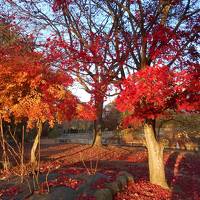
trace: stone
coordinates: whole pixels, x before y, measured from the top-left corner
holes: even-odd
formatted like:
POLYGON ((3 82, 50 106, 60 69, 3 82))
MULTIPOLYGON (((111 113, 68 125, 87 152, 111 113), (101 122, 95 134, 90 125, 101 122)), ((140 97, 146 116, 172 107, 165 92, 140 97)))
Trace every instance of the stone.
POLYGON ((55 173, 51 173, 46 177, 46 174, 40 174, 39 177, 39 183, 46 182, 46 178, 47 178, 48 181, 56 179, 59 175, 55 173))
POLYGON ((94 184, 95 184, 95 182, 102 178, 107 178, 107 176, 104 176, 106 175, 99 173, 94 174, 96 175, 86 175, 80 176, 82 175, 78 176, 80 177, 76 176, 77 179, 83 177, 81 178, 85 178, 82 180, 85 180, 84 184, 80 185, 78 189, 76 190, 77 194, 80 194, 84 192, 89 194, 93 195, 94 191, 92 190, 91 189, 91 185, 94 184))
POLYGON ((94 194, 94 195, 96 198, 96 200, 112 200, 113 198, 113 197, 112 193, 110 189, 106 188, 107 189, 103 189, 97 190, 94 194))
POLYGON ((121 184, 120 184, 116 181, 109 183, 105 183, 105 187, 111 190, 112 194, 114 195, 118 192, 120 192, 121 188, 121 184))
POLYGON ((122 175, 126 176, 128 181, 130 182, 134 182, 134 180, 133 176, 129 173, 125 171, 122 171, 118 173, 120 174, 118 175, 122 175))
POLYGON ((39 194, 35 194, 30 197, 29 200, 67 200, 65 199, 70 200, 74 200, 76 195, 75 191, 69 188, 62 186, 60 187, 55 187, 50 189, 50 193, 41 195, 39 194))
POLYGON ((128 179, 125 175, 121 175, 117 177, 116 180, 116 181, 122 185, 122 189, 123 188, 127 185, 128 179))

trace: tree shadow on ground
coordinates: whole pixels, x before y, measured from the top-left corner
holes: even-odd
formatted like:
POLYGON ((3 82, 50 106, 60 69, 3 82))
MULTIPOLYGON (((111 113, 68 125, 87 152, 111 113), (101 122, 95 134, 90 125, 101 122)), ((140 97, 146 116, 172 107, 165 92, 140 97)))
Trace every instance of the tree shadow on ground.
MULTIPOLYGON (((48 159, 49 154, 50 156, 55 155, 59 153, 62 153, 70 151, 74 149, 75 149, 81 145, 74 144, 69 147, 61 148, 60 149, 58 148, 59 149, 52 148, 55 146, 51 145, 42 145, 41 148, 41 156, 42 160, 44 158, 48 159)), ((55 147, 57 147, 56 145, 55 147)))
POLYGON ((178 152, 172 152, 174 153, 170 154, 165 164, 165 169, 167 180, 167 184, 170 186, 172 182, 173 178, 175 174, 174 175, 175 171, 174 170, 176 163, 177 158, 180 153, 178 152))
POLYGON ((168 180, 168 184, 169 184, 172 190, 172 200, 178 200, 182 199, 193 200, 199 200, 200 198, 200 168, 199 170, 200 164, 200 157, 199 155, 194 153, 189 152, 191 153, 173 152, 169 157, 166 163, 166 171, 168 180))
POLYGON ((56 152, 52 151, 53 155, 51 154, 49 155, 48 153, 47 155, 43 154, 41 156, 41 160, 45 161, 46 160, 61 160, 69 158, 71 156, 75 156, 73 155, 79 154, 91 148, 91 146, 86 146, 88 147, 81 148, 78 150, 74 152, 69 152, 74 149, 75 149, 79 146, 81 145, 77 145, 77 147, 75 146, 70 149, 60 150, 58 151, 60 152, 56 152), (60 155, 57 154, 61 153, 60 154, 60 155))

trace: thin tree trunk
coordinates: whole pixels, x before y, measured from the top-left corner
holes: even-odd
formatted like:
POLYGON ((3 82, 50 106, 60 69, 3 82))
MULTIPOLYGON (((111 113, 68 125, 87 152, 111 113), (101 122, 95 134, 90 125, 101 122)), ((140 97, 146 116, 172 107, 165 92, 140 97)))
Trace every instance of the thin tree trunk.
POLYGON ((38 129, 37 134, 34 140, 34 142, 31 149, 31 165, 34 167, 38 166, 37 165, 37 160, 38 162, 37 157, 37 151, 40 139, 40 138, 42 131, 42 122, 39 121, 38 124, 38 129))
POLYGON ((2 154, 3 168, 4 170, 8 170, 9 166, 9 162, 6 151, 5 141, 3 129, 3 120, 1 116, 0 118, 0 128, 1 140, 1 144, 3 152, 2 154))
POLYGON ((92 146, 102 146, 102 141, 101 143, 102 139, 101 126, 102 125, 98 124, 98 121, 95 121, 94 124, 94 137, 92 146))
POLYGON ((148 151, 148 157, 149 171, 150 181, 151 183, 159 185, 164 188, 169 188, 166 180, 164 167, 163 152, 164 148, 162 144, 161 144, 156 140, 155 133, 155 120, 149 120, 145 123, 144 128, 144 130, 146 142, 146 144, 148 151))
POLYGON ((97 114, 97 118, 94 122, 94 137, 93 141, 92 146, 102 146, 102 121, 103 105, 103 101, 99 101, 101 102, 96 103, 97 114))
POLYGON ((21 149, 21 183, 23 183, 24 179, 24 137, 25 129, 23 124, 22 130, 22 134, 21 149))

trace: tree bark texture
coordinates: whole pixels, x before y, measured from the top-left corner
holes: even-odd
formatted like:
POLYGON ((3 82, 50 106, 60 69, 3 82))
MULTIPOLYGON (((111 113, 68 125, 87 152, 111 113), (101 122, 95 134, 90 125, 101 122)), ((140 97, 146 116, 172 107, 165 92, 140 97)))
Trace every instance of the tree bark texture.
POLYGON ((146 140, 146 144, 148 152, 148 160, 149 170, 150 182, 154 184, 159 185, 164 188, 169 188, 166 181, 165 172, 164 166, 163 153, 164 148, 162 144, 161 144, 156 140, 155 133, 155 124, 153 120, 149 120, 149 121, 145 123, 144 128, 145 138, 146 140))
POLYGON ((92 146, 102 146, 102 121, 103 105, 103 101, 101 101, 95 104, 97 105, 95 106, 97 110, 97 118, 94 122, 94 137, 93 141, 92 146))
POLYGON ((37 156, 37 152, 39 144, 42 131, 42 122, 38 122, 38 129, 37 134, 34 140, 34 142, 31 149, 31 165, 34 167, 36 167, 38 162, 37 156))

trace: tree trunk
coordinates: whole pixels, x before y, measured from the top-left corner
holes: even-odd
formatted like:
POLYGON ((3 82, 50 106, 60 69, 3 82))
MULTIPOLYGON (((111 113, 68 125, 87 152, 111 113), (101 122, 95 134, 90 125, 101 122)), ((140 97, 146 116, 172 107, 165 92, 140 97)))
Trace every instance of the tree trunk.
POLYGON ((95 121, 94 124, 94 137, 92 146, 102 146, 102 141, 101 143, 102 139, 101 125, 97 123, 99 122, 95 121))
POLYGON ((3 150, 2 154, 3 168, 4 170, 8 170, 9 166, 9 162, 6 151, 5 140, 3 130, 3 121, 1 116, 0 118, 0 127, 1 141, 2 150, 3 150))
POLYGON ((146 144, 148 151, 148 157, 149 171, 150 181, 151 183, 159 185, 164 188, 169 188, 166 181, 164 166, 163 156, 163 152, 164 148, 162 144, 161 144, 156 140, 155 133, 155 120, 149 120, 145 123, 144 128, 144 130, 146 142, 146 144))
POLYGON ((92 146, 102 146, 102 121, 103 105, 103 101, 99 101, 101 102, 97 102, 95 108, 96 106, 97 112, 97 118, 94 122, 94 137, 93 141, 92 146))
POLYGON ((39 145, 41 133, 42 133, 42 122, 38 122, 38 129, 37 134, 34 140, 34 142, 31 149, 31 165, 34 167, 36 167, 38 163, 37 154, 37 150, 39 145))

